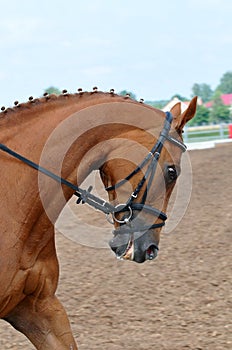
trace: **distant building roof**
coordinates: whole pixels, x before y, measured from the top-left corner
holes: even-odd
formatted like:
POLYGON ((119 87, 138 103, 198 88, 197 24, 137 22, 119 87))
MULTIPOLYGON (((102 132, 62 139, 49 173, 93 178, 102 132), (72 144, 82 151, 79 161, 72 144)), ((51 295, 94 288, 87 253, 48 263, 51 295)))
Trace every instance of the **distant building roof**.
POLYGON ((161 109, 165 112, 168 111, 172 110, 170 109, 179 102, 181 103, 181 112, 183 112, 187 109, 189 102, 190 101, 186 101, 184 102, 180 100, 176 97, 175 97, 167 104, 161 109))
MULTIPOLYGON (((232 104, 232 94, 223 94, 222 96, 221 94, 221 99, 224 105, 231 106, 232 104)), ((213 101, 208 101, 210 102, 205 103, 205 107, 210 108, 212 107, 213 103, 213 101)))
MULTIPOLYGON (((183 113, 187 108, 190 102, 191 101, 182 101, 178 99, 180 98, 175 97, 167 104, 161 109, 165 112, 168 111, 170 111, 173 106, 179 102, 180 102, 181 106, 181 113, 183 113)), ((201 98, 198 97, 197 102, 198 105, 202 105, 202 101, 201 98)))
POLYGON ((225 94, 221 96, 221 100, 222 99, 224 104, 227 105, 231 105, 232 103, 232 94, 225 94))

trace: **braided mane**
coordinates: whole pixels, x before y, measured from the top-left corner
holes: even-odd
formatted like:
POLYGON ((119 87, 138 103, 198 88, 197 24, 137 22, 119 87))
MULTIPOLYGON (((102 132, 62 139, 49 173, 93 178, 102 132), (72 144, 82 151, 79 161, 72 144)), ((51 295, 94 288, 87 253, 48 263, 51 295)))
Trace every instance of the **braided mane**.
MULTIPOLYGON (((20 103, 17 101, 14 102, 14 106, 6 108, 3 105, 0 112, 0 118, 7 116, 8 117, 13 114, 20 112, 26 111, 30 112, 33 108, 37 107, 41 108, 42 107, 50 106, 50 103, 54 102, 58 103, 64 103, 64 101, 76 100, 80 100, 84 98, 88 100, 97 94, 98 95, 107 97, 108 96, 116 97, 122 100, 128 99, 132 102, 137 103, 138 101, 131 99, 129 94, 125 96, 122 96, 114 93, 114 89, 111 89, 110 92, 106 92, 98 91, 96 87, 91 91, 83 91, 79 88, 77 93, 69 93, 64 89, 60 95, 44 93, 43 97, 37 98, 29 97, 28 102, 20 103)), ((143 104, 143 98, 139 102, 143 104)))

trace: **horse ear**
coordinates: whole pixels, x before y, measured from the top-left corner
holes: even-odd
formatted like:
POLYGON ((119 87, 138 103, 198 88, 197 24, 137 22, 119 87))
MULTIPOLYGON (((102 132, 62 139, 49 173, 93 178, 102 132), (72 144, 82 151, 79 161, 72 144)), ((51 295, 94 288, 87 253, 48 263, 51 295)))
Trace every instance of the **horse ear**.
POLYGON ((191 120, 194 116, 196 112, 197 104, 197 96, 195 96, 190 102, 186 110, 182 113, 181 112, 181 107, 180 103, 179 103, 173 107, 172 106, 171 112, 173 116, 173 124, 175 129, 180 133, 181 133, 186 123, 191 120))
POLYGON ((172 107, 170 111, 172 114, 175 120, 181 113, 181 103, 179 102, 177 103, 172 107))

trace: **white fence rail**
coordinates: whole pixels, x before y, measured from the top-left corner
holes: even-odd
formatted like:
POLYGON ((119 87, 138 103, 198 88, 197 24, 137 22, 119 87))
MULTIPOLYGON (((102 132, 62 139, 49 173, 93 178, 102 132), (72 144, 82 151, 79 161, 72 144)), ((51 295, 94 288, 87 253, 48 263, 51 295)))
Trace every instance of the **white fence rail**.
POLYGON ((199 142, 206 141, 221 140, 230 138, 229 137, 229 125, 227 124, 221 124, 217 125, 198 126, 192 127, 185 127, 183 136, 185 144, 186 143, 199 142))

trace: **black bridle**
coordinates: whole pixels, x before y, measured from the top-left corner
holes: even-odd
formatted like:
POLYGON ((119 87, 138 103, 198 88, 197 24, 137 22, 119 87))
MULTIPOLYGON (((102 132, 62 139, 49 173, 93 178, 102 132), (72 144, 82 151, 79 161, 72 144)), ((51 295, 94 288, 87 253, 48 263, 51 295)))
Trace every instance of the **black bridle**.
POLYGON ((108 191, 114 190, 120 187, 129 180, 140 171, 148 164, 147 168, 143 177, 138 184, 134 191, 133 191, 126 204, 120 204, 116 207, 118 212, 123 213, 121 212, 127 211, 129 216, 124 216, 123 219, 118 219, 115 217, 115 213, 112 214, 114 221, 118 222, 121 225, 114 232, 121 233, 133 233, 135 229, 138 231, 145 231, 149 229, 155 228, 159 228, 165 225, 167 217, 165 213, 151 206, 145 204, 147 196, 153 180, 156 170, 159 158, 165 141, 167 140, 179 147, 184 153, 186 150, 185 144, 178 140, 170 136, 169 133, 173 117, 170 112, 166 112, 166 117, 163 129, 156 143, 148 154, 138 166, 124 179, 111 186, 104 188, 108 191), (137 212, 141 212, 142 210, 149 213, 158 218, 162 220, 162 222, 153 224, 148 226, 144 226, 140 228, 136 225, 135 228, 131 221, 137 216, 132 213, 137 212), (137 197, 145 183, 147 184, 140 203, 135 202, 137 197))
POLYGON ((180 141, 170 136, 169 133, 173 117, 170 112, 166 112, 166 116, 164 126, 156 143, 148 154, 140 164, 124 179, 112 186, 106 188, 107 191, 116 189, 132 178, 136 174, 147 164, 150 162, 144 175, 131 195, 125 204, 120 204, 115 206, 94 195, 91 193, 92 187, 91 185, 87 190, 82 189, 45 168, 24 157, 6 146, 0 143, 0 149, 33 168, 51 178, 57 182, 66 186, 72 189, 78 198, 76 202, 77 204, 81 203, 85 203, 106 214, 107 216, 111 214, 113 218, 113 222, 117 221, 120 225, 120 232, 124 233, 125 232, 131 233, 134 229, 132 223, 132 219, 134 218, 133 211, 140 212, 143 210, 162 220, 162 222, 148 226, 144 226, 138 229, 136 226, 136 231, 145 231, 152 228, 156 228, 164 226, 167 217, 165 213, 157 209, 145 204, 148 191, 151 185, 157 166, 160 155, 165 141, 167 140, 179 147, 182 151, 186 151, 186 146, 180 141), (142 201, 140 203, 134 202, 146 181, 147 183, 146 189, 142 197, 142 201), (129 215, 120 220, 115 217, 115 214, 129 212, 129 215))

